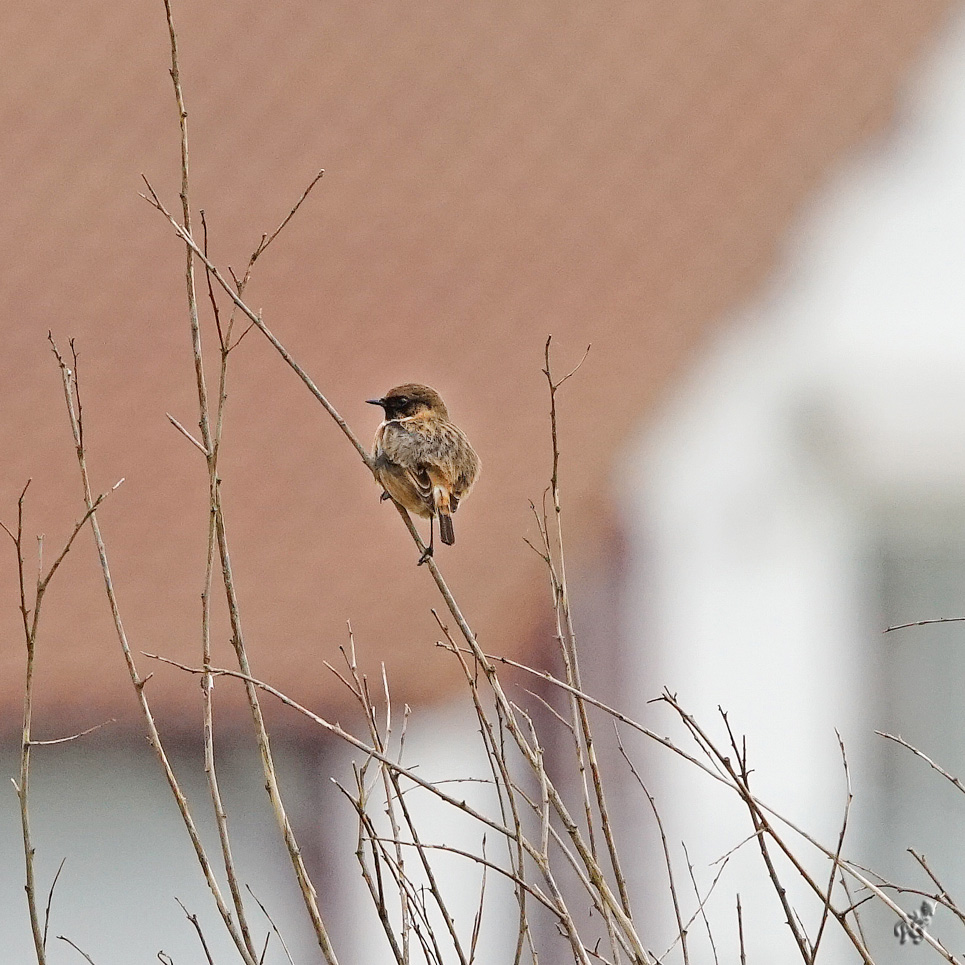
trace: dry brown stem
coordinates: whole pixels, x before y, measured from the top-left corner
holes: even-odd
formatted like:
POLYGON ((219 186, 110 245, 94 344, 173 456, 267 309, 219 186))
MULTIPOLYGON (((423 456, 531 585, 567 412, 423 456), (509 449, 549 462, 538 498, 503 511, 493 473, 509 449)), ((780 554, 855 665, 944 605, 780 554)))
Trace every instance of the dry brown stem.
POLYGON ((965 617, 954 617, 950 618, 936 618, 920 620, 887 627, 883 632, 887 633, 907 628, 938 624, 965 622, 965 617))
POLYGON ((713 892, 727 864, 726 859, 721 865, 706 895, 702 899, 698 886, 694 869, 685 844, 681 843, 688 872, 697 902, 697 909, 688 921, 686 928, 681 934, 688 929, 699 914, 703 921, 714 959, 715 965, 719 965, 719 960, 711 926, 706 914, 705 906, 713 892))
POLYGON ((182 901, 175 896, 175 899, 194 929, 197 934, 208 965, 215 965, 208 945, 197 915, 189 911, 182 901))
POLYGON ((31 748, 74 740, 96 729, 99 725, 75 735, 57 740, 37 741, 32 738, 32 715, 35 659, 41 610, 45 594, 52 579, 70 550, 79 533, 108 494, 100 494, 75 525, 63 548, 45 574, 42 570, 42 537, 38 537, 38 572, 33 590, 32 612, 28 607, 23 535, 24 500, 30 484, 28 479, 18 500, 16 533, 1 522, 0 526, 12 540, 16 552, 19 590, 19 604, 26 655, 19 781, 13 782, 19 800, 25 869, 25 888, 32 934, 38 965, 45 965, 47 928, 49 922, 50 902, 63 861, 50 889, 44 926, 42 930, 37 904, 34 861, 35 851, 32 841, 29 812, 29 797, 31 748))
POLYGON ((835 730, 841 754, 846 786, 846 798, 836 852, 833 858, 828 884, 826 890, 826 898, 818 931, 813 944, 813 956, 816 960, 818 951, 831 908, 830 904, 835 879, 838 874, 843 846, 848 826, 851 805, 853 800, 853 794, 845 746, 840 734, 835 730))
POLYGON ((663 825, 655 799, 643 781, 625 748, 615 724, 614 727, 618 749, 628 766, 632 775, 646 797, 654 815, 660 837, 668 875, 668 882, 678 930, 678 940, 680 941, 684 965, 689 965, 689 958, 687 942, 688 927, 684 924, 680 908, 670 853, 663 825))
POLYGON ((144 686, 148 679, 140 676, 123 624, 111 574, 106 546, 103 540, 96 513, 97 503, 92 496, 82 431, 82 414, 77 402, 77 355, 72 341, 73 365, 69 366, 51 337, 50 342, 61 372, 66 406, 80 472, 84 501, 86 505, 115 630, 141 713, 147 726, 150 742, 174 797, 186 829, 205 877, 226 927, 246 965, 257 965, 255 957, 249 949, 231 914, 209 861, 187 802, 163 746, 144 686))
POLYGON ((925 761, 928 765, 952 784, 960 791, 965 792, 965 785, 956 777, 948 772, 922 751, 917 748, 901 737, 884 732, 875 730, 875 734, 904 747, 917 757, 925 761))
MULTIPOLYGON (((202 636, 203 664, 210 664, 210 595, 216 546, 218 551, 232 632, 232 640, 241 671, 247 675, 250 671, 230 556, 218 472, 218 459, 226 395, 227 361, 231 347, 231 322, 223 336, 218 317, 221 358, 218 399, 213 428, 204 369, 204 362, 194 272, 194 262, 196 253, 208 266, 207 255, 197 251, 193 242, 185 245, 187 301, 198 398, 202 448, 207 460, 210 506, 208 545, 203 595, 202 636)), ((316 890, 310 879, 282 799, 269 740, 255 687, 246 683, 246 691, 268 792, 321 952, 329 965, 337 965, 337 957, 318 907, 316 890)), ((205 751, 205 768, 220 838, 225 868, 243 939, 250 957, 257 957, 245 917, 240 885, 234 867, 227 827, 227 820, 217 783, 213 739, 210 674, 203 679, 205 751)), ((178 45, 170 0, 164 0, 170 42, 172 66, 171 73, 179 114, 181 138, 181 193, 183 226, 187 237, 192 236, 187 115, 180 75, 178 45)), ((249 260, 249 268, 288 222, 318 179, 318 174, 273 234, 263 239, 249 260)))
MULTIPOLYGON (((246 888, 264 915, 270 926, 272 932, 276 937, 281 946, 290 965, 294 965, 294 962, 285 940, 272 917, 265 906, 248 885, 246 888)), ((264 952, 259 962, 260 965, 264 957, 264 952)), ((268 939, 266 935, 266 948, 268 939)))
POLYGON ((62 935, 57 935, 58 940, 62 941, 71 947, 76 951, 91 965, 96 965, 93 959, 85 952, 81 949, 70 939, 62 935))

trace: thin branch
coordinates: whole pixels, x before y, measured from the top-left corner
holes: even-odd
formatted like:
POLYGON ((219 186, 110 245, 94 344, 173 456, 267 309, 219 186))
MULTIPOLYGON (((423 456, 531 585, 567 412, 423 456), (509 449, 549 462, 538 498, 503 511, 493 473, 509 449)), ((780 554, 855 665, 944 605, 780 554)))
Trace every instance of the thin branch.
POLYGON ((23 510, 25 494, 29 485, 29 479, 18 501, 17 533, 14 542, 17 557, 20 607, 26 652, 19 783, 14 782, 19 802, 25 874, 25 890, 32 935, 38 965, 46 965, 46 949, 37 906, 34 857, 35 849, 32 842, 29 812, 29 791, 33 685, 36 648, 36 638, 42 593, 39 575, 35 599, 33 622, 29 621, 26 603, 26 584, 23 548, 23 510))
POLYGON ((290 965, 294 965, 294 961, 281 933, 267 909, 261 901, 247 884, 246 888, 253 898, 268 921, 272 929, 283 949, 290 965))
POLYGON ((186 799, 174 773, 160 737, 145 691, 147 679, 140 676, 123 624, 111 574, 106 547, 100 529, 91 490, 82 433, 81 415, 76 403, 76 389, 77 383, 76 362, 73 370, 67 365, 52 338, 48 336, 52 349, 61 371, 66 406, 76 452, 85 503, 90 513, 90 522, 115 630, 134 691, 148 730, 150 744, 154 749, 178 808, 206 880, 228 931, 246 965, 257 965, 254 955, 250 952, 231 915, 209 861, 186 799))
POLYGON ((749 842, 757 839, 764 830, 758 830, 750 834, 737 844, 732 847, 726 852, 711 863, 713 865, 728 861, 736 852, 749 842))
MULTIPOLYGON (((734 753, 738 761, 736 768, 729 756, 717 748, 691 715, 687 714, 670 693, 665 691, 661 699, 672 706, 699 743, 726 771, 748 809, 756 831, 762 829, 767 833, 760 835, 758 839, 769 875, 780 897, 788 918, 788 924, 796 938, 803 957, 809 963, 812 959, 807 938, 792 912, 771 860, 766 839, 770 838, 784 854, 801 878, 822 902, 827 900, 821 888, 766 817, 765 809, 750 792, 748 781, 750 772, 747 766, 746 745, 739 747, 730 726, 727 714, 719 708, 734 753)), ((861 938, 848 923, 845 913, 832 908, 832 914, 866 965, 873 965, 870 955, 861 938)), ((867 887, 876 891, 889 906, 903 914, 883 893, 852 868, 850 864, 840 860, 840 866, 847 869, 867 887)), ((832 857, 833 853, 808 837, 825 855, 832 857)))
POLYGON ((209 456, 208 452, 202 444, 176 419, 170 413, 166 413, 167 417, 174 427, 178 429, 194 446, 198 448, 205 457, 209 456))
POLYGON ((908 628, 936 624, 965 622, 965 617, 955 617, 951 618, 937 618, 921 620, 887 627, 881 632, 886 633, 908 628))
POLYGON ((63 548, 45 575, 42 569, 42 536, 38 538, 38 569, 34 591, 32 620, 27 605, 25 565, 23 547, 23 513, 25 496, 30 483, 29 479, 19 497, 16 536, 7 526, 3 527, 14 543, 17 560, 20 609, 26 654, 19 784, 15 783, 19 800, 25 869, 25 888, 32 934, 38 965, 46 965, 46 920, 42 933, 37 905, 34 861, 35 849, 32 843, 29 814, 29 796, 31 749, 37 742, 32 739, 33 684, 37 642, 42 604, 47 588, 72 546, 80 531, 107 494, 100 495, 74 527, 63 548))
POLYGON ((875 895, 870 895, 856 903, 853 898, 846 874, 843 869, 839 869, 839 879, 847 897, 850 906, 841 913, 845 914, 852 913, 860 937, 865 947, 869 947, 868 942, 863 930, 860 917, 857 910, 861 904, 872 899, 875 895))
MULTIPOLYGON (((210 274, 206 269, 205 274, 207 290, 222 353, 226 350, 227 344, 226 338, 221 325, 220 309, 214 291, 210 274)), ((200 209, 199 212, 202 224, 203 238, 203 248, 205 256, 208 257, 208 227, 204 209, 200 209)))
POLYGON ((57 938, 70 946, 82 956, 91 965, 95 965, 93 959, 85 952, 77 946, 74 942, 62 935, 58 935, 57 938))
POLYGON ((194 928, 200 940, 208 965, 214 965, 211 953, 196 914, 189 912, 183 902, 175 896, 175 900, 181 908, 187 918, 194 928))
POLYGON ((66 861, 66 855, 62 860, 52 881, 48 894, 44 918, 43 937, 43 944, 46 949, 53 894, 66 861))
MULTIPOLYGON (((589 344, 578 364, 560 380, 553 381, 550 354, 552 336, 548 336, 544 348, 545 374, 549 391, 552 452, 552 469, 550 487, 553 502, 556 543, 556 565, 551 561, 549 565, 557 627, 557 638, 560 644, 568 681, 576 690, 582 690, 576 635, 567 584, 559 480, 560 453, 558 435, 557 394, 562 385, 578 372, 590 350, 589 344)), ((613 874, 616 881, 622 911, 629 920, 631 907, 625 876, 622 869, 609 815, 601 772, 585 703, 573 692, 571 699, 574 719, 578 720, 593 788, 595 800, 613 874)), ((583 786, 586 817, 592 858, 597 858, 594 840, 594 821, 589 793, 586 787, 582 750, 577 739, 576 755, 583 786)), ((613 946, 614 938, 609 909, 606 904, 604 915, 613 946)), ((551 560, 553 555, 544 524, 544 547, 551 560)), ((618 955, 614 945, 614 958, 618 955)))
POLYGON ((84 730, 66 737, 56 739, 44 740, 30 740, 31 746, 50 746, 74 741, 98 730, 108 724, 117 722, 115 718, 111 718, 84 730))
POLYGON ((292 208, 279 225, 270 235, 264 237, 251 257, 252 264, 268 247, 273 242, 280 232, 284 229, 306 199, 308 195, 325 173, 321 168, 310 182, 292 208))
MULTIPOLYGON (((463 672, 480 726, 480 732, 499 800, 501 817, 506 824, 512 823, 515 840, 507 840, 506 845, 511 868, 520 880, 514 887, 518 913, 517 938, 513 961, 514 965, 520 965, 526 941, 532 942, 527 915, 527 903, 525 854, 526 850, 520 814, 506 755, 504 723, 500 709, 497 704, 495 726, 486 713, 480 693, 478 677, 456 645, 448 628, 434 607, 431 612, 457 659, 463 672)), ((547 779, 543 766, 542 753, 534 732, 533 743, 538 765, 538 775, 542 791, 541 798, 545 806, 543 817, 540 850, 544 858, 548 858, 548 844, 549 803, 546 788, 547 779)))
MULTIPOLYGON (((327 666, 343 682, 359 703, 365 717, 373 747, 386 754, 392 733, 392 717, 390 692, 384 662, 380 668, 385 704, 384 735, 379 731, 376 708, 372 704, 365 677, 359 673, 354 634, 351 623, 347 623, 349 650, 341 649, 353 682, 350 682, 326 661, 327 666)), ((397 889, 399 894, 401 922, 400 928, 402 945, 400 950, 393 934, 382 888, 372 892, 383 926, 394 952, 403 964, 409 962, 411 929, 414 928, 408 892, 405 888, 397 889)), ((394 796, 403 797, 399 781, 386 766, 381 766, 379 770, 385 796, 385 812, 389 820, 393 838, 400 838, 401 834, 394 796)), ((402 847, 397 844, 393 872, 405 876, 405 860, 402 847)), ((364 876, 367 872, 361 849, 361 843, 368 826, 360 815, 359 832, 360 850, 357 854, 364 876)), ((359 775, 360 796, 357 806, 364 808, 364 779, 359 775)), ((372 850, 378 879, 381 885, 381 869, 374 844, 372 850)), ((398 753, 401 763, 404 738, 404 732, 398 753)))
POLYGON ((16 546, 22 533, 22 507, 27 492, 33 479, 29 477, 24 486, 18 499, 18 535, 15 536, 11 530, 4 524, 0 521, 0 525, 16 546))
POLYGON ((508 828, 489 818, 466 803, 442 791, 432 783, 423 778, 415 771, 406 767, 357 738, 338 724, 329 721, 314 713, 269 684, 239 671, 219 667, 201 668, 191 667, 172 659, 144 651, 146 657, 168 664, 188 673, 199 675, 206 673, 233 678, 246 682, 275 697, 287 706, 313 721, 324 729, 406 777, 452 806, 456 807, 483 824, 502 834, 512 837, 513 832, 508 828))
MULTIPOLYGON (((481 879, 480 894, 477 911, 474 921, 473 929, 470 943, 469 958, 470 965, 474 962, 479 938, 485 904, 485 898, 488 868, 483 864, 481 879)), ((483 859, 485 859, 485 835, 482 841, 481 849, 483 859)))
POLYGON ((955 914, 959 921, 965 924, 965 914, 951 898, 943 884, 929 866, 924 856, 909 848, 908 851, 923 869, 938 889, 939 893, 935 898, 938 903, 947 908, 955 914))
POLYGON ((614 727, 619 752, 627 763, 632 775, 646 796, 656 820, 666 864, 670 890, 674 912, 677 924, 684 965, 689 965, 689 957, 687 943, 687 930, 683 922, 675 882, 672 863, 668 845, 661 818, 654 797, 649 791, 636 769, 623 744, 615 723, 614 727))
POLYGON ((956 777, 952 775, 921 751, 899 736, 892 735, 885 732, 875 730, 875 734, 896 743, 912 752, 916 756, 923 760, 933 769, 944 777, 960 791, 965 792, 965 785, 956 777))
POLYGON ((698 903, 697 909, 688 921, 686 929, 689 929, 690 925, 699 914, 704 923, 716 965, 719 965, 716 947, 708 918, 705 911, 705 906, 716 887, 726 867, 727 861, 723 862, 711 884, 706 895, 701 899, 693 867, 685 843, 681 842, 681 846, 684 852, 688 872, 698 903))
MULTIPOLYGON (((742 794, 748 807, 753 825, 758 834, 758 844, 770 879, 784 911, 787 925, 790 929, 804 961, 808 965, 814 962, 813 950, 787 895, 786 890, 779 877, 767 844, 767 836, 763 832, 768 830, 766 819, 759 809, 755 806, 742 794)), ((736 767, 728 761, 723 762, 741 788, 747 788, 750 772, 747 765, 746 739, 739 748, 730 726, 727 714, 719 708, 720 713, 726 727, 732 748, 737 759, 736 767)), ((684 715, 683 720, 713 751, 713 746, 689 715, 684 715)))
MULTIPOLYGON (((37 587, 38 600, 35 604, 34 613, 34 625, 35 629, 39 618, 39 599, 46 590, 51 580, 70 550, 76 538, 90 517, 107 497, 109 493, 101 493, 81 519, 75 525, 62 550, 44 577, 39 579, 37 587)), ((122 479, 112 487, 112 493, 123 481, 122 479)))
POLYGON ((301 366, 297 363, 284 346, 267 327, 259 315, 247 306, 232 286, 213 263, 206 258, 189 231, 176 221, 159 199, 150 183, 144 178, 151 196, 141 195, 168 219, 178 235, 204 264, 213 277, 236 305, 266 337, 279 354, 331 416, 352 444, 368 468, 372 471, 373 461, 370 455, 334 407, 322 393, 301 366))
MULTIPOLYGON (((219 329, 219 339, 222 345, 217 408, 214 432, 207 432, 211 442, 209 451, 205 453, 209 488, 208 528, 202 593, 201 634, 202 666, 209 666, 211 661, 211 594, 213 585, 220 502, 218 463, 222 434, 226 389, 228 351, 219 329)), ((213 680, 209 673, 202 678, 202 722, 206 778, 219 837, 225 871, 242 935, 250 952, 255 956, 256 950, 244 906, 244 902, 231 848, 227 816, 218 782, 214 741, 213 706, 213 680)), ((203 409, 202 425, 207 425, 207 412, 203 409)))
POLYGON ((424 842, 418 843, 402 839, 382 837, 377 837, 373 840, 400 846, 443 851, 456 856, 463 857, 476 863, 485 869, 493 871, 523 888, 533 898, 549 911, 559 918, 560 910, 537 886, 533 885, 518 877, 515 873, 488 859, 472 852, 449 845, 428 843, 424 842))
POLYGON ((838 872, 853 796, 850 775, 844 743, 840 733, 835 731, 839 744, 846 785, 846 798, 840 833, 836 850, 832 863, 820 925, 812 947, 813 957, 817 958, 818 951, 831 908, 831 899, 835 878, 838 872))
MULTIPOLYGON (((216 431, 213 436, 204 366, 194 275, 194 259, 197 254, 207 269, 210 263, 191 236, 187 115, 180 77, 178 46, 170 0, 164 0, 170 42, 172 66, 171 75, 179 112, 181 135, 181 190, 183 231, 185 239, 187 300, 198 397, 202 447, 207 454, 211 503, 211 526, 209 530, 209 566, 216 540, 232 632, 232 641, 242 673, 250 673, 228 545, 224 515, 217 475, 217 448, 223 413, 228 345, 222 347, 221 374, 216 431)), ((328 965, 337 965, 337 957, 318 907, 316 890, 308 874, 281 796, 268 736, 255 687, 247 683, 245 688, 272 808, 291 860, 292 866, 322 954, 328 965)), ((226 820, 216 782, 211 740, 207 744, 206 768, 218 825, 226 871, 248 957, 256 956, 245 918, 240 889, 233 866, 227 834, 226 820)), ((211 726, 210 688, 206 687, 205 727, 211 726)), ((157 194, 148 186, 157 204, 157 194)), ((270 239, 259 246, 262 251, 270 239)))

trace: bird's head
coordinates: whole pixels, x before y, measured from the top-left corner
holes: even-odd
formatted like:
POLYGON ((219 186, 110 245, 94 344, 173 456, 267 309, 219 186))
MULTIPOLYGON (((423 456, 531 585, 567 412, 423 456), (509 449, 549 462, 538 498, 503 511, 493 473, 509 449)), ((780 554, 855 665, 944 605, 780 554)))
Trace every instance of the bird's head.
POLYGON ((413 383, 409 383, 392 388, 382 398, 366 400, 369 404, 382 406, 387 419, 399 418, 427 414, 431 414, 448 421, 448 411, 442 399, 436 391, 429 386, 413 383))

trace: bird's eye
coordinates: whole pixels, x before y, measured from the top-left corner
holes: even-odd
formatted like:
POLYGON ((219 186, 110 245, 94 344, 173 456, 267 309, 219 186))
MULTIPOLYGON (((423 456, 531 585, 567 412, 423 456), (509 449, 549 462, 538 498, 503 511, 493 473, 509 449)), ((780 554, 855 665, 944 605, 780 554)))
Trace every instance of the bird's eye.
POLYGON ((399 397, 395 400, 397 408, 403 408, 408 405, 410 400, 407 397, 403 396, 399 397))

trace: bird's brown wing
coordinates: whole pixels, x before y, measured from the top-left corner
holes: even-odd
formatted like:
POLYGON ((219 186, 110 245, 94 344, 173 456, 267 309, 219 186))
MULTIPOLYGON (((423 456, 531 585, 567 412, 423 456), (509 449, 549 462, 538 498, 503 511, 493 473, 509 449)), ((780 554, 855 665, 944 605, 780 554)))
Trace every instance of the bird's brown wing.
POLYGON ((381 453, 385 460, 404 474, 406 481, 414 491, 428 506, 432 506, 432 484, 424 462, 420 455, 422 434, 408 425, 392 421, 387 423, 382 430, 380 442, 381 453))
POLYGON ((447 422, 445 429, 450 442, 448 450, 450 454, 448 470, 450 481, 452 511, 455 511, 461 498, 468 495, 478 475, 481 463, 465 434, 455 425, 447 422))
POLYGON ((431 506, 433 482, 442 484, 449 492, 453 510, 460 499, 468 494, 478 473, 479 459, 461 429, 449 422, 437 419, 413 419, 402 422, 388 422, 383 429, 381 443, 385 458, 406 470, 414 486, 431 506))

